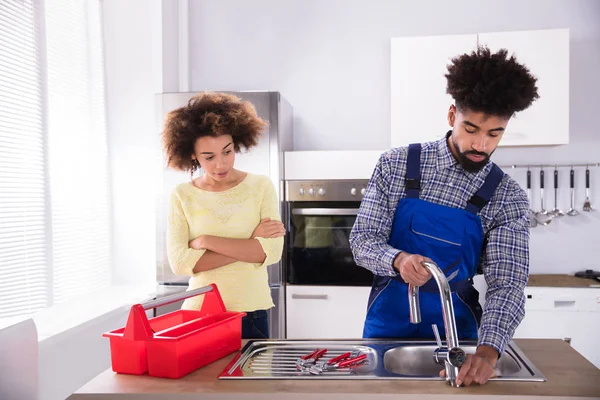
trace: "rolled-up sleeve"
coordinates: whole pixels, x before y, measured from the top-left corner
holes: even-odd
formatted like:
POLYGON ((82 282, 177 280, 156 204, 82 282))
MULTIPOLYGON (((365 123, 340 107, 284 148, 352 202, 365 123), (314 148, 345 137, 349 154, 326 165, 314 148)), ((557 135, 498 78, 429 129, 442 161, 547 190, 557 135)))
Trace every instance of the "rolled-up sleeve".
POLYGON ((388 244, 394 213, 390 209, 388 196, 391 180, 389 161, 384 153, 379 159, 371 178, 368 184, 359 209, 355 223, 351 231, 349 239, 352 252, 357 264, 380 276, 397 276, 398 274, 393 267, 393 262, 400 250, 394 248, 388 244))
POLYGON ((479 345, 487 345, 493 347, 501 354, 525 315, 525 298, 524 289, 528 282, 529 264, 529 228, 528 201, 522 189, 515 187, 508 193, 498 217, 495 227, 488 232, 482 267, 488 287, 486 294, 486 301, 479 334, 479 345))
MULTIPOLYGON (((269 178, 264 187, 260 213, 261 215, 260 219, 270 218, 272 220, 282 221, 279 210, 279 204, 273 184, 269 178)), ((264 267, 278 262, 281 260, 283 249, 284 239, 283 237, 273 238, 267 238, 257 237, 256 240, 258 240, 266 256, 265 260, 261 263, 256 264, 257 267, 264 267)))
POLYGON ((189 235, 189 227, 188 222, 182 208, 181 200, 175 191, 170 198, 167 233, 167 252, 168 260, 172 270, 177 275, 192 276, 196 276, 200 273, 194 273, 193 270, 196 264, 206 250, 197 250, 190 248, 188 243, 191 239, 189 235))

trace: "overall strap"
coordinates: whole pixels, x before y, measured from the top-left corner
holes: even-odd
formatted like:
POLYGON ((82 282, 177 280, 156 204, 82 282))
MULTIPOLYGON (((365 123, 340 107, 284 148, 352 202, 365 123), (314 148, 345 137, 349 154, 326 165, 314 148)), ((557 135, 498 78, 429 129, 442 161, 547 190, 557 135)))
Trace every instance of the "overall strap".
POLYGON ((420 186, 420 162, 421 146, 420 142, 415 144, 410 144, 408 148, 407 165, 405 180, 406 194, 408 198, 419 198, 420 186))
POLYGON ((468 202, 465 208, 468 211, 476 215, 490 200, 499 184, 503 180, 504 173, 496 164, 492 164, 492 168, 486 177, 484 183, 468 202))

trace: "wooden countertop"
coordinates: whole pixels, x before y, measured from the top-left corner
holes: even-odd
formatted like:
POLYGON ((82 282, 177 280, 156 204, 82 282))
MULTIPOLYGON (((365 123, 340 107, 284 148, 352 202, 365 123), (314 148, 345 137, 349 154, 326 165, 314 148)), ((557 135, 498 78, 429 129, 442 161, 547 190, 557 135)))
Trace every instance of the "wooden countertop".
POLYGON ((151 400, 168 399, 299 399, 373 399, 436 399, 469 395, 470 400, 513 396, 517 398, 542 398, 546 396, 577 397, 600 399, 600 370, 578 353, 565 342, 558 339, 515 339, 516 344, 547 378, 547 382, 519 382, 493 381, 481 386, 453 388, 442 381, 372 380, 217 380, 218 376, 231 360, 234 353, 177 380, 116 374, 109 369, 99 375, 70 396, 67 400, 147 399, 151 400))
POLYGON ((560 274, 531 274, 529 278, 527 287, 560 287, 583 288, 589 288, 591 284, 593 287, 600 287, 600 281, 593 279, 576 277, 572 275, 560 274))

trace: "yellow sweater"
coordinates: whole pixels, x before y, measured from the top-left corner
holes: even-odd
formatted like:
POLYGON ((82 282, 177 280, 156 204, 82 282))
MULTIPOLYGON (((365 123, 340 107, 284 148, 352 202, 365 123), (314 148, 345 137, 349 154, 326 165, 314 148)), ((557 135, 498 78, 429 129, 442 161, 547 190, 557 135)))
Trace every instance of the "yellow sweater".
MULTIPOLYGON (((209 235, 240 239, 249 239, 253 231, 263 218, 281 221, 276 193, 269 177, 248 173, 245 179, 236 186, 225 191, 219 192, 206 191, 195 187, 191 182, 180 184, 174 190, 171 196, 168 220, 167 249, 169 262, 175 274, 191 276, 189 283, 189 290, 216 283, 228 311, 254 311, 274 307, 268 282, 267 266, 278 262, 281 258, 283 247, 283 237, 271 239, 257 238, 267 257, 262 264, 239 261, 214 269, 193 274, 193 267, 206 250, 189 249, 188 242, 201 235, 209 235)), ((200 309, 203 296, 196 296, 185 300, 182 309, 200 309)))

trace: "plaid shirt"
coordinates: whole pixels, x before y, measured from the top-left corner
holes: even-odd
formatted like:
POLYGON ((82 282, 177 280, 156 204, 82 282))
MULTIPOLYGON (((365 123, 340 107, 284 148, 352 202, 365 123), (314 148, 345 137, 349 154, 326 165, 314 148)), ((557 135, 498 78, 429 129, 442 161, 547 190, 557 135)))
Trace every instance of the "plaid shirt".
MULTIPOLYGON (((490 201, 478 214, 482 222, 485 246, 482 252, 481 266, 488 286, 487 296, 479 332, 479 345, 492 346, 501 354, 524 316, 525 295, 524 290, 528 280, 529 260, 529 204, 525 191, 506 173, 490 201)), ((393 260, 402 249, 396 249, 387 244, 390 237, 393 218, 400 199, 406 197, 405 182, 407 147, 391 149, 380 157, 368 185, 350 236, 351 247, 356 263, 380 276, 398 276, 397 271, 393 267, 393 260)), ((421 184, 420 199, 450 207, 463 209, 473 194, 479 189, 492 166, 491 161, 481 171, 474 173, 467 172, 460 166, 451 153, 445 138, 423 144, 421 155, 421 184)))

